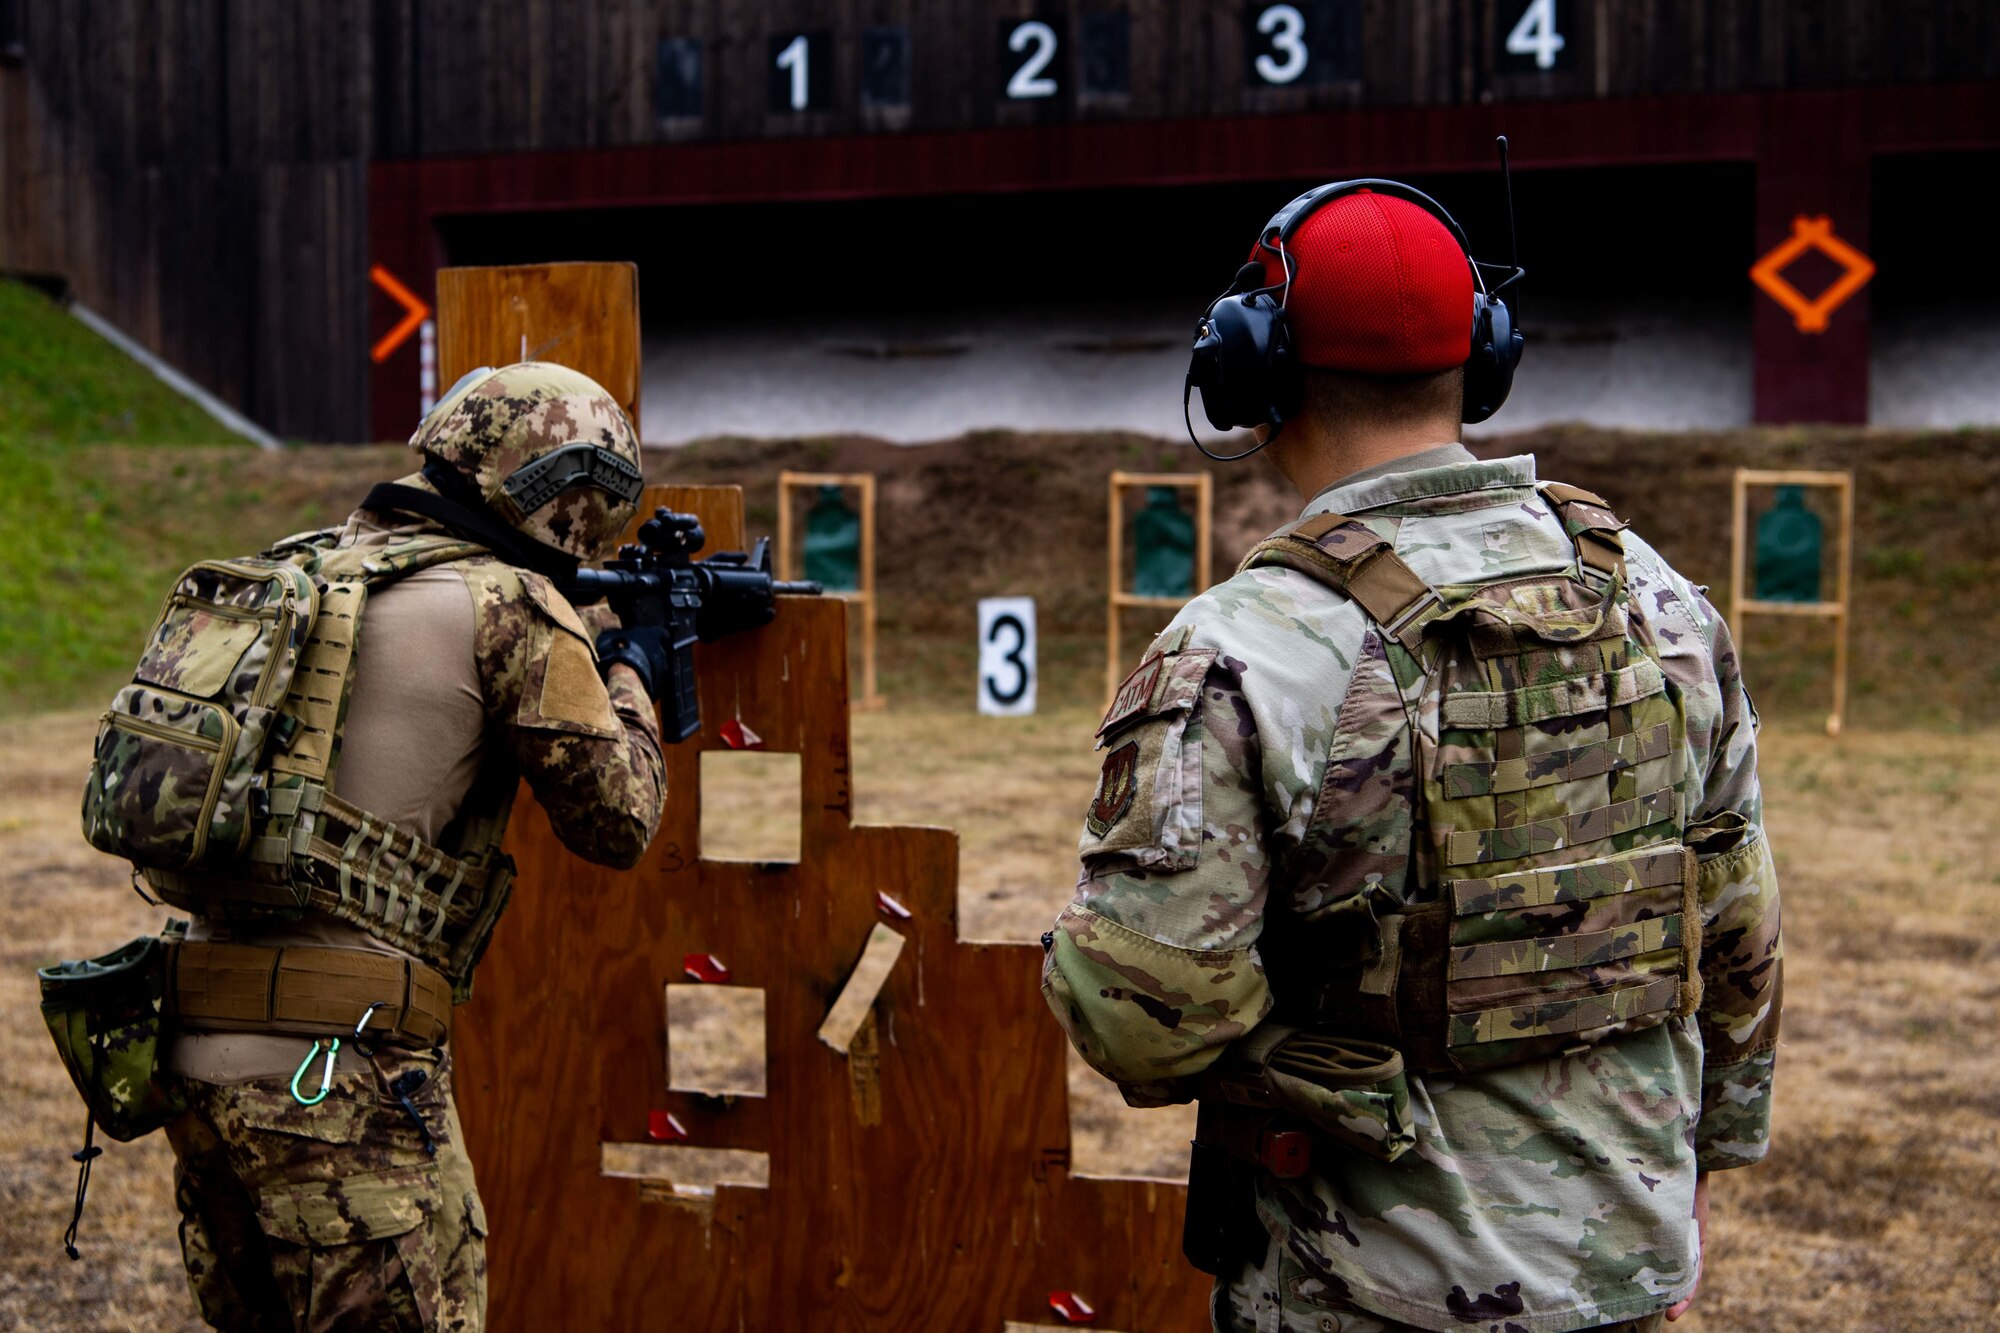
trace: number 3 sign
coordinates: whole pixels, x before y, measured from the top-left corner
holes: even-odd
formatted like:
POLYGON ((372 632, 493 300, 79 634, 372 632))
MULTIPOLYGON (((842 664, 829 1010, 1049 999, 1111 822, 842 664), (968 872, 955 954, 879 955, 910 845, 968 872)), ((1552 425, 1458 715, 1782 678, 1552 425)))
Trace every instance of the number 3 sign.
POLYGON ((1036 660, 1035 609, 1032 597, 984 598, 978 604, 979 665, 978 710, 983 715, 1016 716, 1033 714, 1036 706, 1036 660))

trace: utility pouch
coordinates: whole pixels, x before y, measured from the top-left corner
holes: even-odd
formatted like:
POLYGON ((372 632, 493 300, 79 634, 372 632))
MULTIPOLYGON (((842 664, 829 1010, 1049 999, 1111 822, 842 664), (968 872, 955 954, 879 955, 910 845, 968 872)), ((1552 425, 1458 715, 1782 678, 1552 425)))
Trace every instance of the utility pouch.
POLYGON ((1385 1162, 1394 1162, 1416 1143, 1403 1055, 1389 1045, 1339 1036, 1329 1032, 1265 1023, 1231 1049, 1228 1065, 1211 1080, 1210 1089, 1222 1101, 1283 1114, 1326 1137, 1385 1162))
POLYGON ((1218 1123, 1229 1112, 1204 1099, 1199 1116, 1197 1134, 1191 1146, 1188 1188, 1182 1241, 1184 1257, 1198 1270, 1215 1276, 1232 1275, 1246 1263, 1262 1256, 1269 1239, 1255 1209, 1255 1170, 1236 1156, 1225 1143, 1218 1123))
POLYGON ((39 971, 42 1014, 62 1060, 96 1125, 116 1141, 133 1141, 161 1127, 184 1109, 176 1084, 158 1077, 160 1047, 167 1034, 165 1021, 169 939, 144 936, 96 959, 67 961, 39 971))

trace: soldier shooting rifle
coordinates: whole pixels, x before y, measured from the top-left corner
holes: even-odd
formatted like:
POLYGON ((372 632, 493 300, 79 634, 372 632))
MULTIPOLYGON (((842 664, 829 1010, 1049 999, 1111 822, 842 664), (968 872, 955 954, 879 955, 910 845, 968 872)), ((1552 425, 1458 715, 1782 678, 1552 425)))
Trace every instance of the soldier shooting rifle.
POLYGON ((201 562, 178 579, 131 680, 105 715, 86 787, 83 830, 95 847, 133 862, 135 885, 193 917, 102 959, 43 970, 44 1014, 90 1112, 90 1129, 127 1141, 164 1126, 175 1152, 183 1250, 200 1313, 215 1327, 288 1327, 305 1310, 320 1324, 481 1328, 485 1311, 485 1220, 454 1106, 450 1028, 510 893, 514 865, 501 846, 520 781, 526 781, 560 840, 582 858, 625 869, 638 863, 657 826, 666 787, 657 700, 671 699, 675 741, 699 730, 691 645, 770 622, 776 593, 818 590, 772 580, 766 548, 694 560, 704 537, 695 519, 661 510, 605 570, 579 570, 611 549, 635 517, 644 486, 638 437, 618 403, 595 381, 563 367, 533 362, 474 371, 455 385, 412 435, 419 471, 373 489, 342 527, 287 538, 257 556, 201 562), (609 602, 626 623, 595 635, 566 593, 609 602))
POLYGON ((759 538, 751 553, 719 552, 699 561, 694 558, 707 539, 698 517, 661 508, 640 527, 638 543, 625 545, 603 569, 579 569, 563 590, 574 605, 606 601, 623 627, 601 633, 596 644, 601 664, 626 663, 649 679, 651 696, 672 713, 664 736, 675 743, 696 734, 701 726, 692 647, 769 623, 775 617, 775 595, 820 595, 819 582, 775 580, 772 573, 768 538, 759 538))

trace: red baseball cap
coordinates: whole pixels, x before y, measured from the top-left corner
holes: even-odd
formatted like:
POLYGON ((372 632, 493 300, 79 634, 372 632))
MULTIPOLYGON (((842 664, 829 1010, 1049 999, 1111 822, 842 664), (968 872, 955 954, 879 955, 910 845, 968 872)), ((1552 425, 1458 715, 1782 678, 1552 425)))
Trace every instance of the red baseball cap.
MULTIPOLYGON (((1297 358, 1306 366, 1371 374, 1432 373, 1465 363, 1470 354, 1474 283, 1469 263, 1454 235, 1428 211, 1408 200, 1363 189, 1336 198, 1309 215, 1286 244, 1293 275, 1285 310, 1297 358)), ((1250 258, 1264 267, 1266 285, 1283 283, 1285 266, 1278 257, 1258 244, 1250 258)))

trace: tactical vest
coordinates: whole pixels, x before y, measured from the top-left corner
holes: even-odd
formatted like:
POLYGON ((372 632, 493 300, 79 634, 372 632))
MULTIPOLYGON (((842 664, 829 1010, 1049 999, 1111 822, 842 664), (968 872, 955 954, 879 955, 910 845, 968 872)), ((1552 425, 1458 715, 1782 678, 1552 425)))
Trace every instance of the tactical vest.
POLYGON ((83 803, 83 832, 99 850, 129 859, 160 899, 206 917, 272 919, 320 913, 352 924, 444 972, 461 998, 506 899, 513 867, 500 850, 518 779, 501 765, 481 774, 438 846, 425 842, 333 794, 333 786, 354 678, 361 614, 369 591, 435 564, 485 554, 482 547, 430 533, 382 547, 339 547, 331 530, 286 540, 257 557, 197 563, 179 577, 134 673, 101 721, 83 803))
POLYGON ((1649 627, 1631 612, 1618 519, 1590 492, 1548 483, 1538 488, 1565 525, 1578 553, 1572 569, 1484 584, 1430 588, 1367 523, 1337 514, 1313 515, 1254 547, 1242 566, 1284 565, 1344 592, 1373 620, 1414 742, 1404 754, 1361 756, 1414 815, 1391 831, 1379 812, 1322 799, 1307 836, 1332 849, 1299 902, 1326 904, 1265 935, 1266 958, 1282 1021, 1391 1044, 1418 1073, 1495 1068, 1575 1050, 1692 1012, 1699 999, 1699 927, 1693 855, 1683 844, 1690 810, 1684 702, 1662 670, 1649 627), (1378 868, 1400 852, 1407 870, 1401 885, 1342 866, 1344 847, 1378 868))

